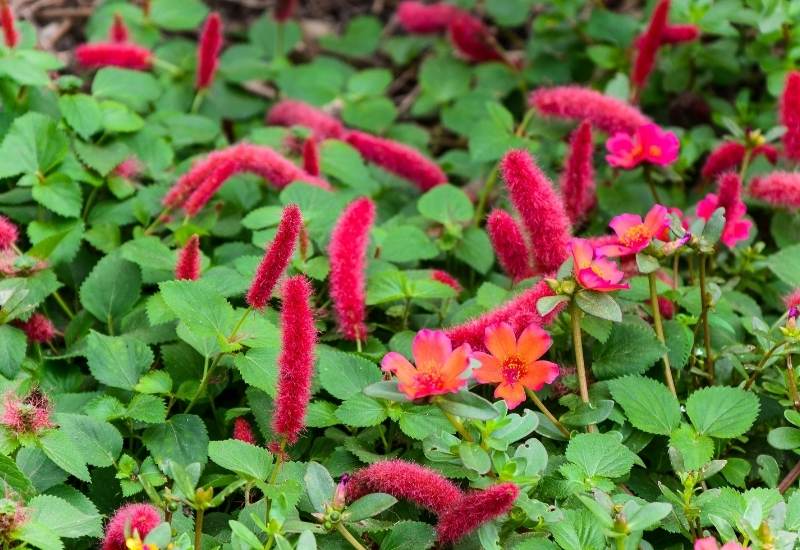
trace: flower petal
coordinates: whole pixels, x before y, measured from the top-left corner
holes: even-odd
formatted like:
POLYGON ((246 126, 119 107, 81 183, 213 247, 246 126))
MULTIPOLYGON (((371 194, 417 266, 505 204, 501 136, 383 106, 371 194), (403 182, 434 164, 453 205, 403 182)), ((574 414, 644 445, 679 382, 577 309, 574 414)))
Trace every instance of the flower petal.
POLYGON ((495 397, 504 399, 509 409, 509 410, 515 408, 526 399, 524 388, 519 382, 511 385, 505 384, 499 384, 496 388, 494 394, 495 397))
POLYGON ((558 365, 552 362, 546 361, 537 361, 530 365, 526 374, 520 381, 525 387, 535 391, 539 390, 546 384, 550 384, 555 381, 559 374, 560 370, 558 365))
POLYGON ((412 364, 401 354, 394 352, 388 352, 383 358, 381 362, 381 368, 384 372, 393 373, 397 372, 398 369, 403 368, 414 368, 412 364))
POLYGON ((665 227, 669 225, 668 211, 667 208, 659 204, 655 204, 650 210, 645 217, 644 222, 648 232, 653 237, 661 233, 665 227))
POLYGON ((570 243, 571 251, 573 257, 575 270, 577 271, 590 267, 594 255, 594 250, 591 244, 587 241, 583 239, 573 239, 570 243))
POLYGON ((517 351, 517 344, 516 337, 512 328, 508 323, 499 323, 487 327, 485 331, 485 345, 491 354, 501 361, 505 360, 508 356, 516 355, 517 351))
POLYGON ((441 369, 441 376, 446 381, 460 378, 462 373, 468 368, 471 351, 469 344, 463 344, 457 348, 449 355, 441 369))
POLYGON ((452 345, 450 340, 444 332, 427 329, 423 329, 418 332, 413 341, 412 346, 412 351, 417 367, 422 364, 429 365, 443 365, 452 351, 452 345))
POLYGON ((493 356, 482 352, 476 352, 471 356, 480 363, 480 367, 473 370, 473 375, 478 382, 483 384, 488 383, 496 383, 502 381, 501 362, 493 356))
POLYGON ((517 345, 517 350, 520 358, 526 365, 532 363, 541 357, 552 346, 552 339, 549 333, 537 325, 531 324, 523 331, 518 340, 517 345))
POLYGON ((629 213, 625 213, 614 217, 608 225, 614 230, 618 237, 622 237, 629 229, 643 223, 641 216, 629 213))

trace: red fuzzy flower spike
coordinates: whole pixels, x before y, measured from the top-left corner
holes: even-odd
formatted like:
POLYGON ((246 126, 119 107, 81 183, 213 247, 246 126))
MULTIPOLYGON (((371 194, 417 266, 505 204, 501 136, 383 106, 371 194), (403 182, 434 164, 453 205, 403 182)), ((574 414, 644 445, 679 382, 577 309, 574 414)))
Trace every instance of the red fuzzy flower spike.
POLYGON ((146 48, 131 43, 91 43, 78 46, 75 51, 76 60, 81 65, 87 68, 117 67, 135 70, 149 70, 152 64, 153 55, 151 51, 146 48))
POLYGON ((219 56, 222 46, 223 36, 221 16, 216 12, 212 12, 207 18, 202 30, 199 41, 197 52, 197 64, 195 86, 197 90, 201 90, 209 88, 213 83, 218 66, 219 56))
POLYGON ((347 501, 352 502, 368 494, 379 492, 387 493, 399 499, 407 500, 438 515, 443 514, 463 498, 463 493, 458 487, 435 470, 399 459, 394 459, 377 462, 354 473, 350 478, 346 486, 347 501))
POLYGON ((444 513, 440 515, 437 527, 438 541, 443 544, 454 543, 476 530, 485 523, 509 512, 519 494, 519 487, 513 483, 503 483, 491 486, 485 489, 469 493, 456 502, 444 513))
POLYGON ((352 146, 360 152, 365 159, 396 175, 412 182, 423 192, 428 190, 447 181, 447 177, 438 165, 424 156, 414 148, 398 142, 357 131, 352 131, 346 135, 345 140, 352 146))
POLYGON ((141 541, 157 526, 162 522, 161 514, 153 505, 142 503, 135 503, 126 505, 118 509, 107 525, 104 539, 101 546, 102 550, 128 550, 126 539, 137 534, 141 541))
POLYGON ((698 203, 696 210, 697 216, 706 220, 710 219, 716 209, 720 207, 724 209, 725 225, 720 239, 726 246, 733 248, 738 242, 748 238, 752 225, 751 221, 745 218, 746 206, 741 197, 742 187, 740 178, 736 173, 727 172, 718 179, 718 194, 710 193, 698 203))
POLYGON ((454 17, 449 26, 449 36, 451 42, 459 54, 467 60, 476 63, 492 61, 503 61, 504 57, 494 41, 489 30, 481 20, 465 12, 461 12, 454 17))
POLYGON ((787 157, 795 161, 800 160, 800 71, 792 71, 787 74, 784 89, 781 97, 780 108, 780 121, 787 128, 782 138, 784 146, 784 152, 787 157))
POLYGON ((520 227, 516 220, 504 210, 496 209, 489 216, 487 222, 487 230, 498 261, 504 272, 515 282, 533 276, 533 270, 531 264, 531 254, 520 227))
POLYGON ((793 291, 789 294, 783 298, 784 303, 787 309, 800 308, 800 288, 793 291))
POLYGON ((113 21, 108 34, 110 43, 124 43, 129 41, 129 31, 123 19, 119 13, 114 13, 113 21))
POLYGON ((252 445, 256 445, 256 441, 252 427, 248 421, 248 420, 243 417, 239 417, 234 420, 233 433, 233 438, 236 440, 251 444, 252 445))
POLYGON ((763 176, 754 178, 749 187, 748 191, 750 196, 774 206, 795 210, 800 209, 800 173, 796 172, 792 172, 776 171, 763 176))
POLYGON ((281 350, 278 360, 279 372, 272 424, 272 430, 290 445, 295 443, 305 425, 306 410, 311 396, 311 382, 313 373, 316 332, 311 306, 312 286, 305 277, 299 275, 287 279, 283 286, 281 317, 281 350))
POLYGON ((570 151, 565 163, 564 171, 561 178, 560 189, 566 211, 573 225, 582 221, 596 204, 596 187, 594 178, 593 159, 593 146, 591 126, 590 122, 584 120, 573 133, 570 140, 570 151))
POLYGON ((10 48, 16 47, 19 42, 20 36, 16 27, 16 23, 13 11, 7 0, 0 0, 0 26, 2 30, 5 45, 10 48))
POLYGON ((511 300, 499 307, 486 313, 476 319, 443 330, 450 339, 454 348, 468 342, 474 351, 485 351, 484 338, 486 328, 493 325, 504 322, 509 323, 515 332, 520 332, 526 327, 531 324, 542 326, 550 323, 562 308, 558 307, 543 317, 538 313, 537 303, 542 297, 555 295, 545 281, 539 281, 538 283, 511 300))
POLYGON ((39 389, 34 389, 27 396, 22 399, 13 392, 6 393, 3 398, 3 411, 0 417, 0 424, 9 430, 17 434, 34 434, 46 429, 54 427, 50 419, 51 407, 48 399, 39 389))
POLYGON ((275 237, 266 252, 256 272, 246 297, 246 301, 250 307, 260 310, 264 308, 272 293, 279 279, 286 269, 293 254, 303 222, 301 211, 297 205, 291 204, 284 208, 282 216, 275 237))
POLYGON ((304 102, 296 100, 287 99, 278 102, 272 106, 267 115, 266 120, 267 124, 287 127, 296 126, 303 126, 311 130, 317 140, 334 139, 341 139, 345 132, 345 128, 339 120, 318 108, 304 102))
POLYGON ((399 4, 396 14, 400 26, 407 32, 417 34, 429 34, 447 31, 449 25, 461 11, 456 6, 442 2, 430 4, 409 0, 405 0, 399 4))
POLYGON ((242 171, 240 165, 231 159, 224 159, 217 165, 215 170, 206 178, 202 182, 192 193, 185 202, 182 207, 189 217, 194 217, 201 211, 228 179, 242 171))
POLYGON ((661 37, 661 45, 672 45, 695 41, 700 37, 700 29, 697 25, 691 24, 667 24, 663 30, 661 37))
POLYGON ((455 290, 456 294, 459 294, 463 291, 463 287, 457 279, 447 272, 442 270, 432 270, 431 275, 431 279, 435 281, 439 282, 448 286, 455 290))
POLYGON ((319 150, 315 138, 312 136, 305 140, 302 153, 303 159, 303 167, 307 173, 313 176, 320 176, 320 159, 319 150))
POLYGON ((571 238, 569 220, 565 212, 563 203, 545 174, 539 169, 530 154, 522 150, 515 150, 506 154, 501 165, 501 171, 509 191, 510 197, 520 215, 530 240, 535 266, 540 273, 550 273, 556 271, 569 255, 568 246, 571 238))
POLYGON ((367 328, 364 323, 366 302, 366 257, 370 231, 375 219, 375 204, 368 198, 364 197, 351 202, 342 214, 333 230, 328 250, 331 264, 330 279, 330 292, 336 314, 339 330, 346 339, 352 341, 366 341, 367 328))
POLYGON ((29 342, 40 343, 49 343, 56 336, 57 331, 51 320, 41 313, 35 313, 26 321, 16 325, 24 331, 29 342))
MULTIPOLYGON (((738 170, 746 154, 746 147, 738 142, 727 141, 722 143, 710 153, 702 168, 701 174, 704 179, 713 179, 725 172, 738 170)), ((776 164, 778 154, 774 147, 767 144, 763 144, 754 148, 751 156, 756 157, 762 154, 772 164, 776 164)))
POLYGON ((274 18, 277 22, 283 23, 293 16, 297 6, 297 0, 277 0, 275 6, 273 14, 274 18))
POLYGON ((580 121, 587 120, 596 128, 610 134, 621 132, 629 134, 634 134, 638 128, 653 122, 635 107, 621 100, 607 96, 591 89, 578 86, 560 86, 556 87, 538 89, 531 93, 529 100, 529 104, 534 107, 543 115, 580 121))
POLYGON ((631 82, 636 89, 641 90, 645 85, 654 66, 657 55, 662 42, 662 37, 667 26, 670 4, 670 0, 660 0, 653 11, 648 27, 640 37, 638 41, 636 54, 631 75, 631 82))
POLYGON ((200 275, 200 262, 199 235, 192 235, 180 251, 178 257, 175 272, 175 276, 177 280, 197 280, 200 275))
POLYGON ((19 235, 17 226, 6 217, 0 214, 0 251, 6 250, 14 247, 18 239, 19 235))

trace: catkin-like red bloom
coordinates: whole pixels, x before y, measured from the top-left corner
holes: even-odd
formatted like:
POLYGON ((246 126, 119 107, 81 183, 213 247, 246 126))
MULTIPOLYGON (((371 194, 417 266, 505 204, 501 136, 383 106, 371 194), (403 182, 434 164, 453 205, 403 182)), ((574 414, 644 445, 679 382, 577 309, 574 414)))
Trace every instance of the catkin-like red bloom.
POLYGON ((303 159, 303 167, 307 173, 313 176, 320 176, 320 155, 316 140, 312 135, 304 141, 302 153, 303 159))
MULTIPOLYGON (((703 166, 701 172, 702 177, 706 179, 713 179, 725 172, 737 170, 741 164, 746 154, 746 147, 738 142, 728 141, 722 143, 718 146, 710 153, 703 166)), ((758 145, 752 150, 752 158, 762 155, 771 163, 776 164, 778 155, 777 150, 769 144, 758 145)))
POLYGON ((138 533, 139 538, 143 540, 162 520, 159 510, 150 504, 139 503, 125 505, 117 510, 107 525, 105 535, 102 544, 102 550, 128 550, 126 543, 126 529, 130 535, 138 533))
POLYGON ((0 251, 12 248, 18 240, 19 234, 17 226, 6 217, 0 214, 0 251))
POLYGON ((198 214, 213 197, 226 181, 240 171, 240 166, 234 161, 226 159, 218 164, 213 172, 207 177, 202 182, 191 194, 185 202, 182 207, 189 217, 193 217, 198 214))
POLYGON ((748 190, 750 196, 774 206, 795 210, 800 209, 800 173, 794 172, 776 171, 753 179, 748 190))
POLYGON ((192 235, 182 248, 179 253, 175 271, 175 276, 177 280, 197 280, 200 275, 200 262, 199 235, 192 235))
POLYGON ((110 43, 124 43, 129 41, 129 31, 123 19, 119 13, 114 13, 113 21, 108 34, 110 43))
POLYGON ((784 153, 788 158, 796 161, 800 159, 800 71, 795 70, 788 73, 786 77, 785 84, 780 103, 780 121, 787 128, 782 138, 784 147, 784 153))
POLYGON ((7 47, 12 48, 16 47, 20 40, 20 36, 16 26, 16 22, 13 11, 7 0, 0 0, 0 26, 2 29, 4 43, 7 47))
POLYGON ((783 298, 784 303, 788 309, 796 308, 800 308, 800 288, 793 291, 787 295, 783 298))
POLYGON ((300 433, 305 426, 306 411, 311 395, 311 383, 313 374, 316 333, 312 311, 312 286, 305 277, 299 275, 287 279, 283 285, 281 317, 281 350, 278 360, 279 373, 272 422, 272 430, 290 445, 296 443, 300 433))
POLYGON ((51 320, 41 313, 35 313, 27 320, 16 325, 24 331, 29 342, 40 343, 48 343, 56 336, 57 332, 51 320))
POLYGON ((463 291, 463 287, 459 281, 449 273, 445 271, 441 270, 432 270, 431 275, 431 279, 446 285, 452 288, 458 295, 463 291))
POLYGON ((487 219, 487 230, 498 261, 504 272, 515 282, 519 281, 533 275, 530 250, 519 224, 508 212, 496 208, 487 219))
POLYGON ((468 61, 478 63, 492 61, 502 61, 504 57, 494 41, 489 30, 481 20, 465 12, 459 12, 451 21, 449 27, 449 37, 452 44, 460 55, 468 61))
POLYGON ((501 164, 501 172, 508 188, 511 200, 520 215, 531 242, 531 250, 535 266, 539 273, 550 273, 556 271, 569 255, 568 245, 571 238, 570 231, 570 222, 565 212, 563 202, 554 189, 551 182, 536 164, 530 154, 523 150, 513 150, 506 154, 501 164))
POLYGON ((117 67, 135 70, 147 70, 151 67, 153 55, 149 49, 131 43, 91 43, 78 46, 75 51, 76 60, 81 65, 87 68, 117 67))
POLYGON ((578 223, 585 219, 596 203, 596 189, 593 165, 593 146, 591 126, 590 121, 583 121, 573 133, 570 140, 570 151, 566 159, 564 170, 560 182, 560 188, 566 212, 573 225, 578 223))
POLYGON ((276 21, 282 23, 291 18, 295 11, 297 6, 297 0, 277 0, 274 9, 273 16, 276 21))
POLYGON ((485 351, 485 331, 487 327, 504 322, 509 324, 517 335, 530 324, 541 326, 549 324, 564 306, 559 306, 543 317, 538 313, 537 304, 542 297, 555 295, 545 281, 539 281, 538 283, 499 307, 465 323, 444 329, 445 334, 449 337, 454 348, 466 343, 470 345, 473 351, 485 351))
POLYGON ((22 399, 12 391, 7 392, 3 398, 3 410, 0 416, 0 423, 8 429, 17 434, 34 434, 53 427, 50 417, 52 408, 46 395, 37 389, 33 389, 22 399))
POLYGON ((303 223, 302 215, 300 209, 297 205, 291 204, 285 207, 274 238, 257 269, 246 297, 246 301, 250 307, 259 310, 263 309, 270 298, 279 279, 287 267, 293 255, 303 223))
POLYGON ((672 45, 694 41, 698 39, 700 35, 700 29, 697 25, 691 24, 667 24, 663 30, 661 37, 661 45, 672 45))
POLYGON ((441 515, 437 527, 438 542, 445 544, 456 542, 477 529, 485 523, 509 512, 519 494, 519 487, 513 483, 502 483, 480 490, 468 493, 441 515))
POLYGON ((423 192, 428 190, 447 181, 447 177, 438 165, 410 146, 388 139, 382 138, 358 131, 350 131, 344 139, 359 152, 365 159, 376 164, 387 171, 412 182, 423 192))
POLYGON ((432 34, 446 31, 453 20, 461 11, 454 5, 442 2, 427 4, 418 1, 406 0, 399 4, 396 13, 397 19, 401 27, 407 32, 417 34, 432 34))
POLYGON ((222 46, 223 36, 221 16, 216 12, 212 12, 206 20, 201 33, 198 45, 197 54, 197 62, 195 86, 197 90, 208 89, 213 83, 219 61, 219 56, 222 46))
POLYGON ((345 209, 333 229, 328 250, 330 261, 330 293, 340 332, 349 341, 366 340, 367 329, 364 323, 366 302, 366 258, 370 231, 375 220, 376 209, 374 203, 368 197, 362 197, 349 204, 345 209))
POLYGON ((296 126, 303 126, 311 130, 317 140, 334 139, 341 139, 345 132, 345 128, 339 120, 320 109, 304 102, 296 100, 287 99, 278 102, 271 107, 266 118, 267 124, 287 127, 296 126))
POLYGON ((233 433, 233 439, 254 445, 256 445, 256 441, 252 427, 248 420, 243 417, 238 417, 234 420, 233 433))
POLYGON ((355 472, 350 478, 346 486, 346 502, 352 502, 368 494, 379 492, 390 494, 396 498, 410 501, 419 506, 438 515, 443 514, 457 502, 461 501, 463 493, 458 486, 433 469, 399 459, 380 461, 355 472))
POLYGON ((610 134, 621 132, 633 135, 639 127, 653 122, 635 107, 625 102, 585 87, 571 85, 546 88, 541 88, 532 92, 529 98, 529 104, 537 109, 543 115, 580 121, 587 120, 596 128, 610 134))
POLYGON ((657 55, 662 42, 662 36, 667 25, 670 4, 670 0, 660 0, 654 9, 648 26, 638 41, 631 76, 631 83, 638 89, 643 88, 654 66, 657 55))

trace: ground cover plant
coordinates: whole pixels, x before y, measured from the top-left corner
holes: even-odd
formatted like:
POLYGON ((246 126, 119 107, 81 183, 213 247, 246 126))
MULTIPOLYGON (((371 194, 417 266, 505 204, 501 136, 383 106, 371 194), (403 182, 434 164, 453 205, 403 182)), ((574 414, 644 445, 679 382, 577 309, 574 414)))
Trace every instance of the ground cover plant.
POLYGON ((40 45, 36 27, 0 0, 0 391, 0 539, 4 548, 203 549, 597 549, 614 548, 793 549, 800 533, 800 397, 794 352, 800 351, 800 71, 800 4, 786 0, 560 1, 342 2, 340 19, 315 19, 312 3, 281 1, 269 9, 246 9, 196 0, 104 1, 91 10, 67 56, 40 45))

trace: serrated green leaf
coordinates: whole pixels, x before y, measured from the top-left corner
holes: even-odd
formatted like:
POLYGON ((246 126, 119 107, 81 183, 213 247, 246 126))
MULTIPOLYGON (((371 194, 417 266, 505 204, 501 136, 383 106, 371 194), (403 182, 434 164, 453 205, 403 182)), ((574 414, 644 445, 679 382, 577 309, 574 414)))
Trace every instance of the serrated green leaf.
POLYGON ((323 388, 338 399, 345 400, 361 393, 363 389, 369 385, 380 381, 381 375, 379 367, 373 363, 356 355, 344 353, 327 347, 320 347, 318 351, 319 361, 317 371, 323 388))
POLYGON ((90 371, 98 381, 109 386, 130 390, 134 388, 142 375, 154 361, 153 353, 147 345, 138 340, 123 336, 107 336, 92 330, 87 338, 86 355, 90 371))
POLYGON ((588 433, 572 436, 565 452, 566 459, 579 466, 590 477, 598 476, 610 478, 615 478, 623 476, 629 473, 636 459, 636 455, 621 443, 620 438, 613 434, 588 433))
POLYGON ((336 417, 345 425, 359 427, 366 427, 378 425, 386 419, 387 415, 386 408, 378 401, 360 393, 354 395, 343 402, 335 412, 336 417))
POLYGON ((142 441, 157 462, 163 462, 169 460, 185 466, 194 463, 206 464, 207 460, 208 438, 206 427, 202 420, 196 415, 180 414, 172 417, 164 423, 150 427, 143 434, 142 441))
POLYGON ((698 434, 693 427, 687 424, 683 424, 670 435, 670 445, 679 451, 682 458, 685 469, 689 471, 698 470, 710 461, 713 456, 713 440, 708 436, 698 434))
POLYGON ((666 386, 655 380, 641 376, 633 375, 608 381, 608 385, 612 395, 624 410, 628 420, 634 427, 648 433, 668 435, 680 424, 681 417, 680 406, 676 397, 671 394, 666 386))
POLYGON ((78 538, 86 536, 100 537, 102 533, 102 518, 98 513, 86 514, 63 499, 52 495, 40 495, 33 498, 28 504, 31 511, 31 519, 40 522, 58 534, 59 537, 70 538, 78 538))
POLYGON ((697 431, 701 434, 719 438, 733 438, 744 434, 752 425, 755 421, 760 408, 758 398, 752 393, 739 388, 715 386, 701 389, 692 393, 686 402, 686 412, 697 431))
POLYGON ((111 466, 118 457, 123 447, 123 439, 117 428, 110 423, 87 416, 75 414, 68 414, 60 413, 56 418, 63 431, 67 433, 73 441, 81 441, 79 449, 84 459, 88 464, 99 467, 111 466))
POLYGON ((237 440, 231 439, 227 440, 210 442, 208 452, 210 460, 222 467, 248 477, 262 481, 266 480, 269 473, 272 457, 265 449, 237 440))
POLYGON ((86 461, 81 450, 82 440, 62 430, 55 430, 46 434, 40 438, 40 442, 42 449, 49 459, 66 472, 74 476, 82 481, 90 481, 89 472, 86 465, 86 461))
POLYGON ((138 267, 126 261, 116 254, 112 254, 104 257, 98 262, 80 287, 80 301, 84 308, 101 321, 107 322, 111 319, 118 319, 129 311, 138 300, 141 293, 141 276, 138 267))
POLYGON ((650 368, 667 350, 659 341, 654 331, 645 325, 625 322, 623 323, 615 324, 607 341, 595 352, 592 367, 593 372, 601 379, 617 377, 628 374, 640 374, 650 368))

